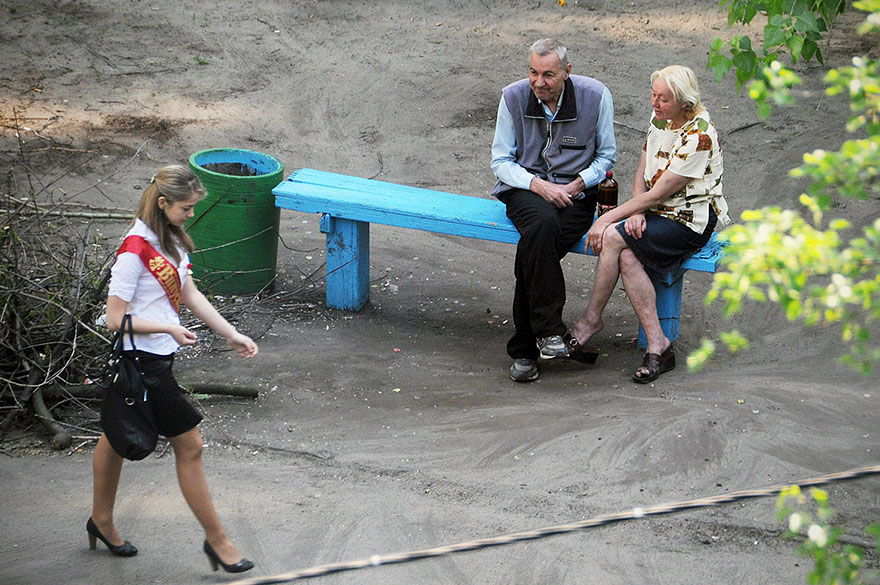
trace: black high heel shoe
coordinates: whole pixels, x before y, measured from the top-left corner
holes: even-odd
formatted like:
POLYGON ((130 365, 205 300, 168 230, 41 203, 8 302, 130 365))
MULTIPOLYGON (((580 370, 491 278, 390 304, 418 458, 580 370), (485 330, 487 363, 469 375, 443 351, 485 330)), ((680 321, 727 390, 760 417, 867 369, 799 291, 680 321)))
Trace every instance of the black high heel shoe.
POLYGON ((254 563, 246 558, 243 558, 235 564, 227 564, 221 561, 219 557, 206 539, 203 546, 203 550, 207 556, 210 564, 213 571, 217 571, 219 566, 229 573, 238 573, 248 571, 254 567, 254 563))
POLYGON ((112 545, 101 533, 90 516, 86 526, 89 537, 89 546, 91 550, 96 550, 96 539, 100 539, 107 547, 114 556, 129 557, 136 555, 138 550, 133 544, 128 541, 124 541, 123 545, 112 545))

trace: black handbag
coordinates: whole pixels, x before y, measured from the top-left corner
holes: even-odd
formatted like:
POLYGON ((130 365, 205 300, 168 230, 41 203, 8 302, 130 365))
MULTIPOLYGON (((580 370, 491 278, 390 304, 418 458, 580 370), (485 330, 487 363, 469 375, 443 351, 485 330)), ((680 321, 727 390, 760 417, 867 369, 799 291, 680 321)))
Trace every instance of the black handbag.
POLYGON ((110 356, 98 381, 99 385, 103 390, 100 418, 100 424, 111 446, 115 452, 126 459, 137 460, 143 459, 155 450, 158 438, 152 411, 148 402, 149 398, 138 358, 123 354, 123 341, 127 329, 132 349, 135 349, 130 315, 126 314, 112 342, 110 356))

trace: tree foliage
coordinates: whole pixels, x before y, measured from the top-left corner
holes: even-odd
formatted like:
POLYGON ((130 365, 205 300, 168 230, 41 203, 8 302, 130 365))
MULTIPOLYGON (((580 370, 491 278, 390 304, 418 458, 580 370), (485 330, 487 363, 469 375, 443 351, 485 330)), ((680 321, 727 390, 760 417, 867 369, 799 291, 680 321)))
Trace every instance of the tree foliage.
MULTIPOLYGON (((857 545, 844 543, 844 527, 832 523, 836 512, 830 507, 827 491, 812 487, 806 494, 795 484, 783 490, 777 500, 777 520, 786 524, 788 528, 781 535, 785 538, 801 539, 801 543, 797 549, 797 553, 813 561, 813 566, 806 577, 809 585, 860 585, 877 582, 878 570, 867 568, 865 549, 857 545)), ((876 551, 880 553, 880 524, 870 524, 865 529, 865 533, 873 541, 876 551)))
MULTIPOLYGON (((880 359, 880 349, 870 333, 880 314, 880 217, 873 217, 858 231, 846 219, 828 217, 836 197, 880 200, 880 73, 877 60, 857 55, 849 66, 828 70, 825 77, 826 95, 849 99, 850 116, 845 129, 855 137, 845 141, 838 151, 817 150, 803 155, 803 164, 789 173, 809 180, 808 188, 800 197, 801 212, 773 207, 743 212, 742 222, 722 232, 729 244, 722 259, 727 271, 717 274, 706 303, 720 299, 725 303, 724 312, 729 317, 742 309, 744 301, 776 302, 788 319, 810 326, 824 325, 838 328, 846 350, 842 360, 867 375, 880 359)), ((734 36, 730 41, 713 40, 708 63, 718 79, 735 70, 738 88, 747 87, 762 119, 770 115, 773 105, 793 104, 792 88, 802 80, 779 61, 786 54, 792 63, 813 59, 824 62, 819 42, 845 8, 845 0, 769 0, 726 0, 729 25, 748 24, 759 15, 766 16, 762 46, 756 51, 749 36, 734 36)), ((880 0, 859 0, 852 5, 868 14, 858 31, 863 35, 880 33, 880 0)), ((698 367, 713 353, 715 343, 704 339, 703 346, 688 358, 691 367, 698 367)), ((733 352, 749 346, 747 340, 737 332, 721 334, 722 342, 733 352)))

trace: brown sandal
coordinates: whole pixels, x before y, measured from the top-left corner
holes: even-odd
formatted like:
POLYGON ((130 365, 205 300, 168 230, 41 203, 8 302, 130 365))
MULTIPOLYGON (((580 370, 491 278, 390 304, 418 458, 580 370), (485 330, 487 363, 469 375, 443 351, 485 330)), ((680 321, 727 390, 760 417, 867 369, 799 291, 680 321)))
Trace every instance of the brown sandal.
POLYGON ((671 345, 662 354, 650 353, 645 353, 641 364, 632 377, 633 381, 637 383, 644 384, 649 383, 657 379, 661 374, 669 371, 675 368, 675 354, 671 345), (642 369, 647 370, 647 375, 640 375, 642 369))

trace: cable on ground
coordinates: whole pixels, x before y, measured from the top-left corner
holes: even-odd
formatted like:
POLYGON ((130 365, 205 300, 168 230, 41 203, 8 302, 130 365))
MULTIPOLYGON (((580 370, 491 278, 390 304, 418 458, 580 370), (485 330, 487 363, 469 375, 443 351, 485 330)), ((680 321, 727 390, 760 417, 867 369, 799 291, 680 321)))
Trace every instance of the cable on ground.
POLYGON ((470 551, 548 537, 616 523, 624 521, 735 502, 755 498, 774 496, 790 486, 810 487, 863 478, 880 473, 880 465, 873 465, 814 477, 795 482, 758 489, 737 491, 715 496, 657 505, 643 508, 636 507, 626 511, 601 515, 581 521, 502 535, 466 541, 448 545, 399 553, 377 554, 365 559, 319 565, 304 569, 274 576, 258 577, 233 582, 231 585, 275 585, 294 581, 383 565, 396 564, 437 557, 465 551, 470 551))

